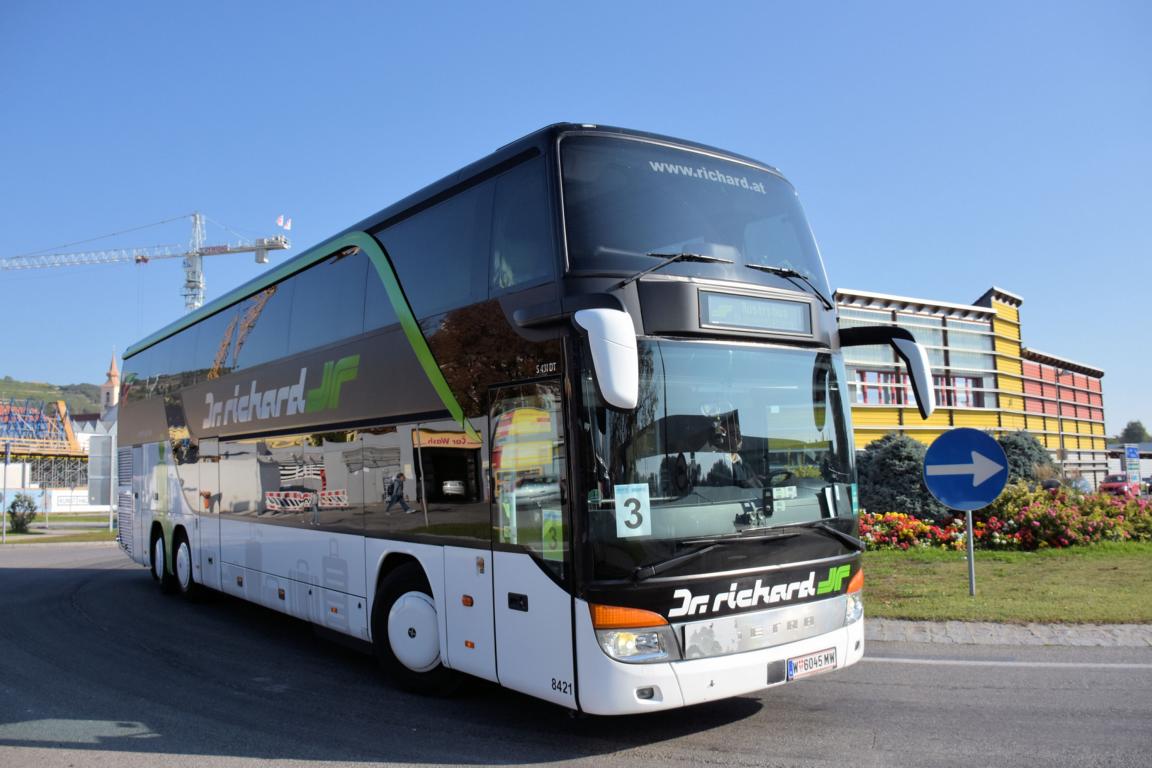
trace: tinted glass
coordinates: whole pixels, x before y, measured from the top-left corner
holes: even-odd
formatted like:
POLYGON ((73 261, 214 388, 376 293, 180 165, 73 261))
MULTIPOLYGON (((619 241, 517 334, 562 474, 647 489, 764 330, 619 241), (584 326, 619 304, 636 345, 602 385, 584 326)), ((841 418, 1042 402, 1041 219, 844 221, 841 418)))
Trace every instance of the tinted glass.
POLYGON ((372 330, 393 325, 398 322, 394 309, 386 291, 384 283, 375 265, 369 260, 366 273, 366 283, 363 326, 365 331, 372 330))
POLYGON ((512 289, 542 282, 554 276, 556 260, 544 163, 541 157, 514 168, 497 178, 492 225, 492 242, 491 293, 495 295, 512 289))
POLYGON ((194 365, 198 369, 207 371, 206 378, 214 378, 228 373, 234 365, 233 347, 236 335, 237 315, 237 307, 230 307, 204 320, 199 323, 194 356, 194 365))
POLYGON ((238 309, 240 315, 234 343, 235 349, 236 368, 246 368, 265 363, 286 356, 288 349, 289 325, 295 278, 289 279, 268 288, 240 303, 238 309))
POLYGON ((122 380, 126 388, 125 393, 127 400, 132 401, 142 400, 149 396, 151 385, 155 371, 153 361, 155 346, 124 360, 124 371, 122 380))
POLYGON ((817 521, 827 518, 854 518, 852 499, 855 472, 841 365, 822 353, 695 342, 640 341, 640 400, 635 411, 622 412, 607 408, 596 395, 590 373, 585 374, 583 424, 594 460, 587 463, 583 490, 598 577, 613 578, 630 573, 633 567, 684 551, 683 541, 750 529, 817 521))
POLYGON ((596 137, 576 136, 563 139, 561 151, 569 267, 573 270, 635 272, 654 266, 651 254, 694 253, 731 260, 733 264, 676 263, 662 270, 668 274, 695 275, 779 285, 779 279, 744 266, 757 265, 791 268, 807 275, 826 296, 828 292, 826 277, 808 225, 792 187, 779 176, 753 166, 697 152, 640 141, 596 137))
POLYGON ((288 350, 290 354, 318 347, 358 335, 363 331, 364 298, 368 259, 358 247, 352 252, 335 256, 316 264, 293 278, 296 288, 293 295, 288 350))
POLYGON ((160 358, 165 367, 164 373, 171 379, 173 384, 180 387, 189 386, 204 378, 206 371, 197 370, 195 363, 196 339, 199 330, 197 326, 191 326, 165 340, 158 345, 162 350, 160 358))
POLYGON ((418 320, 485 299, 486 267, 489 238, 488 228, 491 205, 491 187, 480 184, 377 233, 397 273, 406 296, 418 320))
POLYGON ((496 519, 493 526, 494 542, 526 548, 559 577, 563 578, 567 549, 564 514, 565 454, 560 386, 559 382, 540 382, 535 384, 503 388, 494 391, 491 415, 491 464, 496 519))
POLYGON ((361 440, 356 430, 323 433, 299 434, 221 443, 220 477, 228 479, 222 485, 218 505, 212 510, 223 515, 250 519, 265 523, 357 532, 363 529, 364 487, 360 470, 361 440))

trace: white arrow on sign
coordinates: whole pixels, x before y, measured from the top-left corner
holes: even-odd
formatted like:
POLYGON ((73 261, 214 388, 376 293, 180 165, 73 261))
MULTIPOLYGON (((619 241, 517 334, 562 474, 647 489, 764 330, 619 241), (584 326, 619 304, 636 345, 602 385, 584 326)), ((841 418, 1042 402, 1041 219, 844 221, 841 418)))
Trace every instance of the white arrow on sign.
POLYGON ((1004 469, 1002 465, 975 451, 971 451, 971 464, 950 464, 930 465, 926 466, 926 473, 930 476, 963 475, 972 475, 972 487, 977 487, 1004 469))

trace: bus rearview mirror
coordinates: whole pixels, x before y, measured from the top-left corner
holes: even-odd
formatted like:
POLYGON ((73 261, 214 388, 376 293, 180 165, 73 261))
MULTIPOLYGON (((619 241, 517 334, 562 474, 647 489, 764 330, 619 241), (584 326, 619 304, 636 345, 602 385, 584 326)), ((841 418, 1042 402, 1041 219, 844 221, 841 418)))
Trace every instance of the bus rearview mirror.
POLYGON ((573 323, 586 334, 591 352, 596 384, 601 396, 608 405, 622 410, 633 410, 637 407, 639 384, 639 363, 635 330, 631 316, 626 311, 608 308, 581 309, 573 314, 573 323))
POLYGON ((906 329, 895 326, 869 326, 839 329, 840 347, 855 346, 880 345, 886 344, 892 347, 907 368, 914 397, 922 418, 926 419, 934 412, 936 405, 931 367, 924 347, 917 343, 912 333, 906 329))

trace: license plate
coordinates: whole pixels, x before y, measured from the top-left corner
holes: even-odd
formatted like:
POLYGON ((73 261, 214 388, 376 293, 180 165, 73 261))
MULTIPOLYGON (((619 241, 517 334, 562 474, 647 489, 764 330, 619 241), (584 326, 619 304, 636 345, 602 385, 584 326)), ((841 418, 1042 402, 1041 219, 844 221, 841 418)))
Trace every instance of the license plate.
POLYGON ((808 654, 803 656, 787 659, 787 680, 791 681, 797 678, 830 670, 836 668, 836 649, 832 648, 808 654))

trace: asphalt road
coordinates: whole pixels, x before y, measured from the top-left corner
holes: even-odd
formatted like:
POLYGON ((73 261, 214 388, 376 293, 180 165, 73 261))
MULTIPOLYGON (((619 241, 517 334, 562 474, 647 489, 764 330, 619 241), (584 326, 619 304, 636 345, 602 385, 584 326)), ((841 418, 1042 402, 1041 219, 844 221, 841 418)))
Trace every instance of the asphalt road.
POLYGON ((379 681, 373 660, 289 618, 219 595, 194 603, 160 594, 147 573, 110 546, 19 545, 0 548, 0 766, 226 766, 314 764, 489 765, 552 764, 637 766, 664 765, 837 766, 1151 766, 1152 762, 1152 649, 999 648, 872 643, 867 660, 853 668, 726 702, 662 714, 627 718, 571 718, 563 709, 480 683, 453 700, 426 699, 395 691, 379 681))

